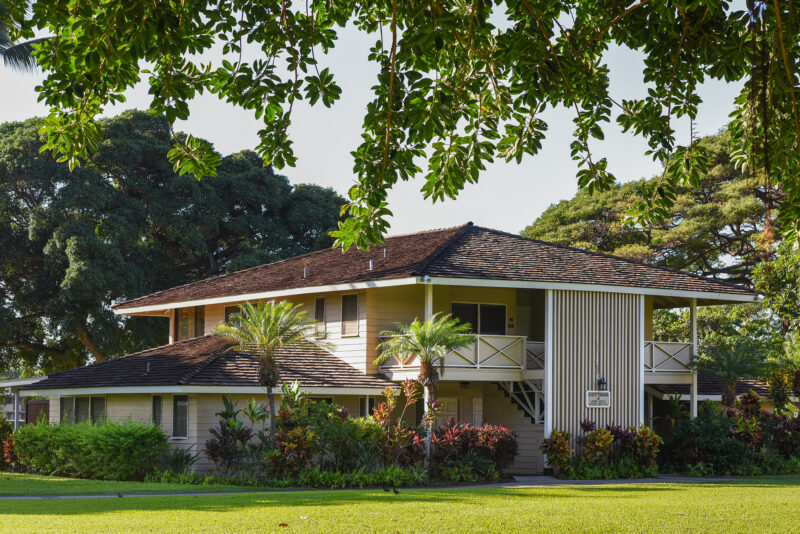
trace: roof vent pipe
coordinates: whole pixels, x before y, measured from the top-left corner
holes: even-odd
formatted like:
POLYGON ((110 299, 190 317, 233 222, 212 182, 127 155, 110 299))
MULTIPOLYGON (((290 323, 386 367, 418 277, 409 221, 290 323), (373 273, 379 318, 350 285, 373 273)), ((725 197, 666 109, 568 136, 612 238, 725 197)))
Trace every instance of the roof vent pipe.
POLYGON ((375 266, 375 260, 369 260, 369 270, 373 270, 375 266))
POLYGON ((386 258, 387 256, 387 248, 384 248, 383 251, 383 257, 386 258))
POLYGON ((146 363, 146 374, 148 374, 150 373, 151 365, 149 361, 147 362, 146 363))
POLYGON ((309 268, 305 267, 303 269, 303 278, 307 278, 308 276, 308 269, 309 268))

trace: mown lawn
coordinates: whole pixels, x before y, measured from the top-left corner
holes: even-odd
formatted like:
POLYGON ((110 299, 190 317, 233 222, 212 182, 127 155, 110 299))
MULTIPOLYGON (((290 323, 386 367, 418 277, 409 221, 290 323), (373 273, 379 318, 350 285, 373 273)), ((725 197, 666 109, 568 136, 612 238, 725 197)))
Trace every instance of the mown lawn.
MULTIPOLYGON (((47 495, 106 494, 129 493, 191 492, 210 491, 241 491, 242 487, 225 485, 194 485, 129 482, 99 481, 48 476, 0 472, 0 496, 47 495)), ((5 507, 0 506, 0 512, 5 507)))
POLYGON ((212 495, 207 496, 74 499, 64 500, 0 500, 0 524, 5 532, 143 531, 172 532, 490 532, 571 531, 617 532, 797 532, 800 524, 800 485, 793 481, 738 481, 719 483, 541 487, 527 488, 401 489, 398 495, 380 490, 360 490, 212 495))

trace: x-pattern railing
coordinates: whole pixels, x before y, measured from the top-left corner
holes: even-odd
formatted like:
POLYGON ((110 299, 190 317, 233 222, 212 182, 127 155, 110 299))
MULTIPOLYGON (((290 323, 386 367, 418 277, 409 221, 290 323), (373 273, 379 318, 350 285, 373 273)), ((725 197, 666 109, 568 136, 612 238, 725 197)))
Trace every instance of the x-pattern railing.
POLYGON ((646 372, 685 372, 693 370, 693 343, 671 342, 663 342, 647 341, 645 344, 645 360, 644 364, 646 372))
MULTIPOLYGON (((489 369, 524 369, 526 357, 526 338, 522 336, 477 335, 475 343, 448 353, 444 358, 444 368, 489 369)), ((419 367, 416 358, 403 361, 395 359, 383 365, 382 368, 398 368, 402 369, 419 367)))

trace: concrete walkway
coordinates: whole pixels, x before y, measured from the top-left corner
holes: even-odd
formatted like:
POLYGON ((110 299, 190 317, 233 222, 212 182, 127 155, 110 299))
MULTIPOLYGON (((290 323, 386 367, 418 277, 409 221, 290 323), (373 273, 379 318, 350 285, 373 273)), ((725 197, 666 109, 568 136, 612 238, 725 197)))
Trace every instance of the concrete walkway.
MULTIPOLYGON (((446 490, 457 489, 495 489, 574 486, 631 485, 640 484, 644 485, 672 483, 710 483, 747 481, 756 482, 787 481, 800 483, 800 478, 747 478, 731 477, 699 478, 676 475, 663 475, 656 478, 604 480, 563 480, 548 476, 515 476, 513 482, 448 486, 430 486, 410 488, 398 488, 400 492, 410 489, 429 489, 433 490, 442 489, 446 490)), ((286 493, 316 491, 332 491, 325 488, 263 489, 253 489, 238 491, 215 491, 148 493, 56 495, 0 496, 0 500, 48 500, 114 498, 194 496, 250 494, 267 493, 286 493)), ((366 490, 373 489, 379 492, 380 488, 363 488, 366 490)))

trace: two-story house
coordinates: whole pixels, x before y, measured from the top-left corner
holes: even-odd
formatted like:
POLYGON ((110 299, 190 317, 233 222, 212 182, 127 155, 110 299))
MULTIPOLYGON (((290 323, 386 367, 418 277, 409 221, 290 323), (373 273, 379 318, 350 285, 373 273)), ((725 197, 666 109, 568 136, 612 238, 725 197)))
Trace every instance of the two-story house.
POLYGON ((109 361, 53 374, 22 389, 22 394, 49 396, 51 421, 80 421, 100 418, 150 420, 161 426, 174 444, 201 451, 225 393, 240 399, 265 398, 257 383, 255 358, 226 350, 226 342, 210 333, 243 302, 282 298, 304 306, 331 347, 330 351, 286 349, 277 356, 283 381, 298 380, 312 396, 332 399, 358 414, 366 415, 384 388, 419 372, 414 361, 390 362, 378 368, 374 363, 382 331, 441 312, 451 313, 474 327, 476 344, 448 355, 436 397, 443 403, 445 417, 473 423, 502 423, 517 430, 521 453, 511 471, 538 474, 544 467, 538 444, 555 428, 577 432, 581 419, 632 426, 651 420, 665 388, 686 388, 694 412, 700 391, 692 363, 696 349, 696 320, 692 338, 676 344, 652 340, 653 310, 689 306, 694 320, 696 306, 750 302, 758 298, 750 289, 685 273, 517 236, 468 224, 459 227, 391 237, 369 251, 325 250, 180 286, 115 304, 115 314, 159 316, 170 323, 170 344, 109 361))

